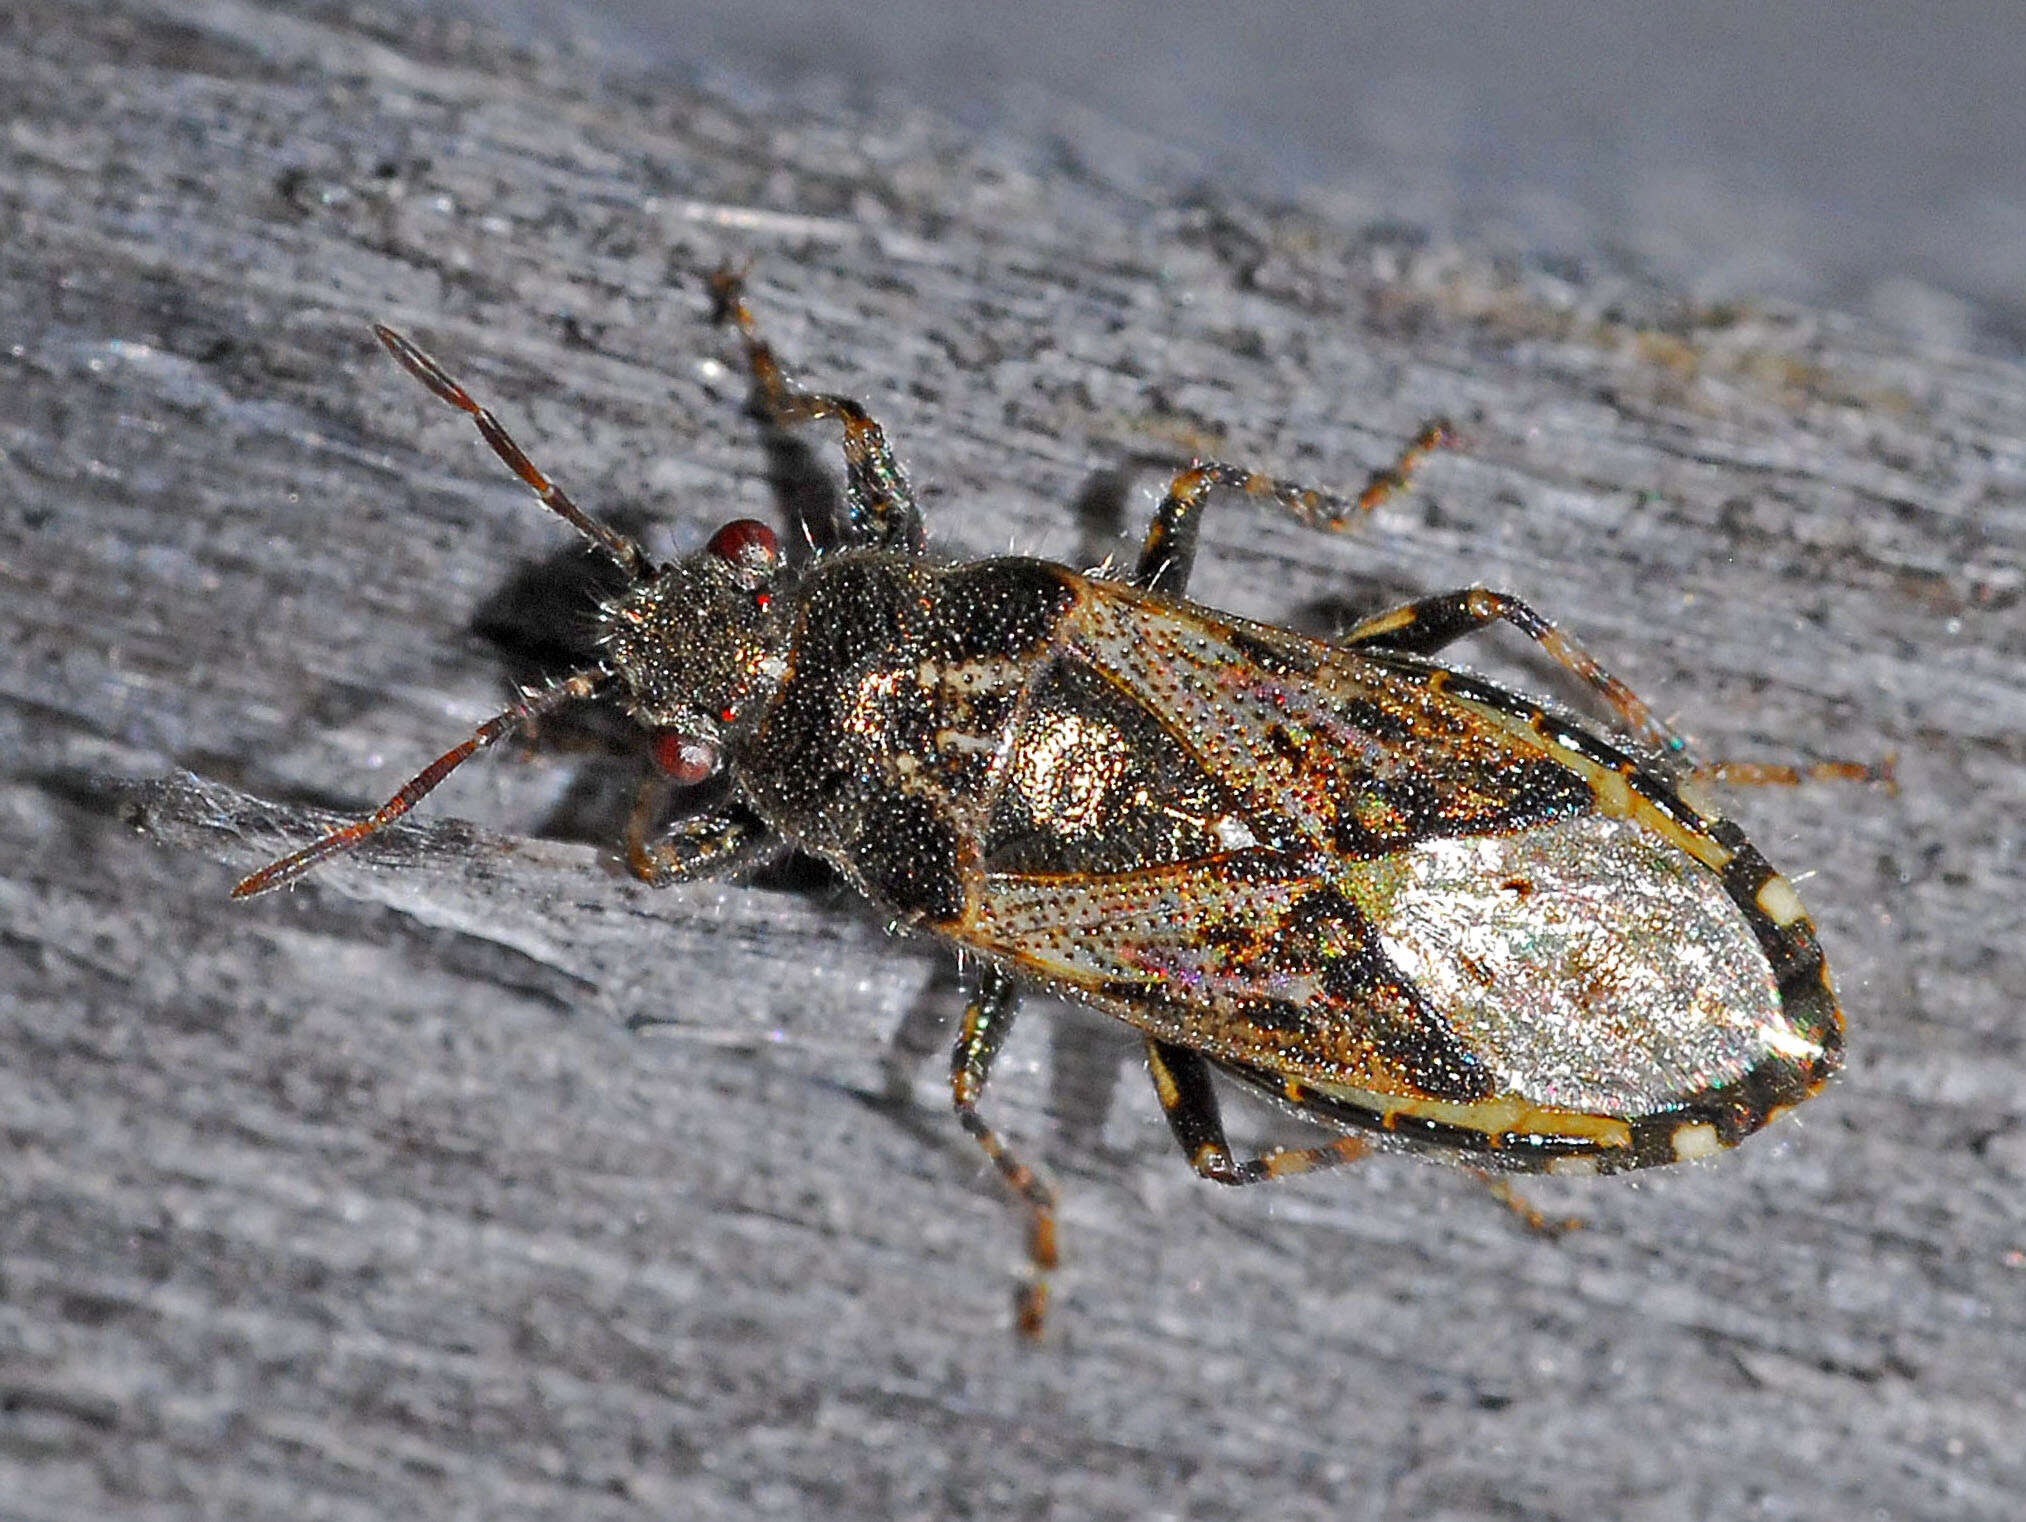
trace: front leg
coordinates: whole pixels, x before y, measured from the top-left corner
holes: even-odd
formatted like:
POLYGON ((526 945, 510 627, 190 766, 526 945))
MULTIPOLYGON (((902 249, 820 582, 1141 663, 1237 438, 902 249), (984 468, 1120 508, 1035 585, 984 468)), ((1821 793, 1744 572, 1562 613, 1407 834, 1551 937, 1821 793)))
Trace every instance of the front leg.
POLYGON ((804 391, 786 377, 772 348, 761 335, 743 296, 743 275, 723 267, 710 277, 717 321, 734 323, 742 337, 761 410, 768 423, 781 426, 833 417, 842 424, 846 470, 847 521, 842 527, 844 541, 849 547, 902 549, 919 554, 925 545, 921 519, 906 475, 893 455, 882 428, 857 401, 845 396, 804 391))
POLYGON ((625 843, 627 865, 638 878, 652 886, 730 875, 741 869, 758 865, 785 845, 756 814, 734 802, 677 821, 657 838, 649 838, 666 791, 652 778, 641 788, 629 818, 625 843))

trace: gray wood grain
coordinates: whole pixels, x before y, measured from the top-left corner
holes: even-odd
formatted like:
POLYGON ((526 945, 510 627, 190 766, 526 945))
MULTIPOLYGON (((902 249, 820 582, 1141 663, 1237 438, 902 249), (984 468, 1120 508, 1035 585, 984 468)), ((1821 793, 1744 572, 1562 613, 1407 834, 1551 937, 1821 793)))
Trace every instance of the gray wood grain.
MULTIPOLYGON (((2026 976, 2020 955, 2026 752, 2026 374, 1808 310, 1707 310, 1610 267, 1548 273, 1196 181, 1187 160, 1075 121, 1028 140, 976 140, 928 116, 756 101, 602 59, 520 55, 477 29, 365 10, 22 3, 0 25, 0 760, 0 1516, 404 1517, 2011 1518, 2026 1487, 2026 976), (1409 594, 1485 580, 1547 608, 1713 753, 1765 759, 1898 752, 1902 791, 1825 787, 1739 796, 1737 812, 1803 886, 1853 1023, 1848 1076, 1793 1120, 1714 1163, 1532 1194, 1591 1223, 1558 1242, 1526 1236, 1461 1175, 1398 1158, 1265 1191, 1216 1192, 1176 1160, 1126 1038, 1085 1013, 1039 1008, 1014 1039, 994 1113, 1062 1182, 1066 1259, 1048 1343, 1021 1349, 1006 1332, 1017 1225, 922 1071, 918 1111, 881 1106, 889 1041, 939 965, 847 898, 792 883, 645 891, 610 861, 631 764, 582 724, 464 770, 417 823, 278 900, 229 905, 233 873, 311 828, 314 808, 367 805, 493 708, 529 659, 572 637, 566 534, 371 343, 369 319, 405 326, 479 390, 579 500, 681 546, 733 513, 773 513, 830 451, 767 454, 700 290, 720 259, 751 263, 757 303, 803 374, 864 398, 901 444, 944 552, 1101 557, 1119 481, 1137 524, 1159 471, 1200 448, 1321 481, 1356 481, 1430 413, 1461 419, 1467 443, 1352 540, 1323 540, 1235 505, 1213 516, 1195 590, 1207 601, 1318 628, 1409 594)), ((1553 676, 1497 639, 1471 658, 1538 686, 1553 676)), ((1286 1123, 1245 1107, 1236 1128, 1272 1140, 1286 1123)))

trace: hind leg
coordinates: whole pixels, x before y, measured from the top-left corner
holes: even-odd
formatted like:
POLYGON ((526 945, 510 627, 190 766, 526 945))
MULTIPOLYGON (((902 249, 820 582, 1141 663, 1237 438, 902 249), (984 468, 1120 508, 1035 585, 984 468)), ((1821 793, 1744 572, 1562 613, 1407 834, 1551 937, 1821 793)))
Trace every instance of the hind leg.
MULTIPOLYGON (((1623 683, 1606 671, 1577 640, 1561 631, 1521 599, 1480 587, 1472 587, 1425 598, 1362 621, 1341 637, 1341 643, 1353 649, 1394 650, 1428 656, 1493 622, 1505 621, 1536 642, 1550 658, 1594 689, 1634 736, 1663 755, 1687 763, 1687 744, 1623 683)), ((1687 764, 1686 775, 1694 781, 1711 781, 1735 786, 1788 785, 1825 780, 1879 782, 1896 789, 1892 757, 1877 763, 1827 761, 1801 767, 1765 763, 1718 761, 1687 764)))
POLYGON ((1148 1070, 1173 1135, 1193 1168, 1204 1178, 1227 1185, 1240 1186, 1349 1163, 1370 1149, 1358 1136, 1344 1135, 1315 1147, 1279 1150, 1241 1161, 1233 1157, 1224 1129, 1208 1061, 1191 1049, 1149 1038, 1145 1046, 1148 1070))

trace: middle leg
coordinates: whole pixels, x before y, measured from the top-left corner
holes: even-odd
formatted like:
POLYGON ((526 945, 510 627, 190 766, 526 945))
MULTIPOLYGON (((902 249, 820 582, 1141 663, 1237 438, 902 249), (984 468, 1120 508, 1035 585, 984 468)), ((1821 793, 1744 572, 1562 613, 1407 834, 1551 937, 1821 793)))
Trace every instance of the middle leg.
POLYGON ((1422 459, 1436 448, 1454 443, 1454 431, 1445 420, 1429 421, 1390 465, 1372 473, 1362 491, 1354 498, 1309 488, 1226 463, 1199 461, 1174 477, 1147 532, 1133 579, 1134 585, 1175 596, 1183 594, 1193 565, 1203 508, 1211 491, 1219 487, 1273 500, 1310 526, 1330 531, 1340 531, 1370 512, 1404 486, 1422 459))
POLYGON ((1028 1249, 1033 1274, 1017 1296, 1016 1317, 1020 1332, 1031 1338, 1041 1334, 1046 1305, 1049 1271, 1058 1265, 1055 1220, 1056 1198, 1053 1188, 1009 1150, 976 1109, 990 1075, 990 1069, 1011 1029, 1018 1002, 1018 988, 1012 978, 988 963, 982 968, 952 1055, 951 1082, 953 1105, 964 1128, 975 1139, 1010 1188, 1026 1205, 1029 1217, 1028 1249))

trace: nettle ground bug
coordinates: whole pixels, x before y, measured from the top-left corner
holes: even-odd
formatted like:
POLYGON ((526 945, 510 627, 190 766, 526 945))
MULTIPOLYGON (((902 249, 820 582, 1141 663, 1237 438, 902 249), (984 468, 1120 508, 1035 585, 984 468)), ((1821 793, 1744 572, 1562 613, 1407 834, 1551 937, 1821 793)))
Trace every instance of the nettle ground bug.
MULTIPOLYGON (((246 877, 240 898, 278 887, 399 818, 464 760, 566 702, 615 695, 646 730, 659 772, 684 785, 729 773, 720 800, 664 829, 644 801, 627 829, 627 863, 650 884, 735 873, 797 849, 824 859, 902 925, 943 937, 976 971, 950 1073, 956 1113, 1028 1208, 1034 1277, 1021 1293, 1021 1324, 1037 1330, 1055 1247, 1052 1190, 982 1120, 978 1107, 1024 986, 1079 999, 1139 1029, 1158 1098, 1187 1160, 1203 1177, 1235 1186, 1351 1160, 1377 1140, 1496 1173, 1602 1173, 1700 1157, 1738 1142, 1819 1089, 1838 1064, 1843 1024, 1814 931, 1796 894, 1698 788, 1700 780, 1798 781, 1793 768, 1688 764, 1682 741, 1572 640, 1518 599, 1477 586, 1420 600, 1324 641, 1184 602, 1204 503, 1219 489, 1268 498, 1316 528, 1343 529, 1392 493, 1451 430, 1433 422, 1355 497, 1337 497, 1220 463, 1196 462, 1170 482, 1130 575, 1083 574, 1030 557, 951 563, 930 559, 908 482, 877 423, 855 402, 792 385, 756 328, 735 275, 714 277, 718 315, 741 333, 761 414, 776 424, 839 423, 847 474, 841 520, 792 557, 765 523, 732 521, 693 555, 659 567, 628 537, 585 515, 438 364, 391 329, 375 329, 392 356, 441 399, 471 415, 488 443, 538 496, 616 562, 627 584, 601 607, 597 661, 523 697, 417 775, 379 810, 246 877), (1610 731, 1432 660, 1445 645, 1499 620, 1517 628, 1597 695, 1616 720, 1610 731), (1216 1070, 1341 1133, 1319 1145, 1239 1159, 1226 1140, 1211 1073, 1216 1070)), ((1875 769, 1827 762, 1808 774, 1873 777, 1875 769)))

